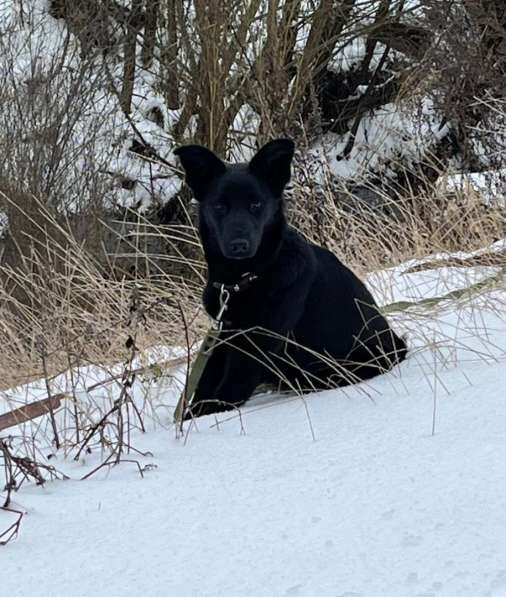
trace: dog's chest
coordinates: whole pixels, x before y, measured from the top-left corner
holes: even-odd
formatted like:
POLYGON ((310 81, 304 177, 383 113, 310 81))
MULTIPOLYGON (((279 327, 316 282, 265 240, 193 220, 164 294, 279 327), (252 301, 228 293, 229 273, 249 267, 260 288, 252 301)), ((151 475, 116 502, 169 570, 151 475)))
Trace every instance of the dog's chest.
MULTIPOLYGON (((226 302, 226 307, 223 312, 222 320, 225 327, 241 329, 262 325, 263 321, 267 297, 263 297, 259 288, 237 292, 231 291, 226 302)), ((222 302, 227 297, 222 294, 220 299, 220 291, 214 288, 207 287, 205 291, 204 296, 204 303, 207 313, 214 319, 216 319, 222 307, 222 302)))

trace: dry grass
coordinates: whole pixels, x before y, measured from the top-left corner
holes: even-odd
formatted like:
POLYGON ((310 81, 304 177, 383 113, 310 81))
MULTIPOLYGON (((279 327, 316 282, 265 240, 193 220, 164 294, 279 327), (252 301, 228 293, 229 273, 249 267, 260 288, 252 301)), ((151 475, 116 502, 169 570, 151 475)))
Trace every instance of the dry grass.
MULTIPOLYGON (((0 270, 0 342, 3 348, 0 372, 3 388, 44 376, 44 366, 52 376, 73 366, 88 363, 117 363, 125 358, 125 329, 132 292, 139 292, 145 319, 137 340, 140 349, 156 346, 182 346, 186 343, 181 308, 190 329, 192 341, 201 335, 206 324, 200 301, 205 269, 197 233, 188 215, 188 225, 154 227, 140 215, 130 226, 130 233, 118 240, 118 253, 110 254, 94 246, 92 251, 75 234, 71 224, 58 220, 40 204, 34 216, 23 211, 27 233, 17 267, 2 266, 0 270), (161 234, 169 249, 166 255, 151 253, 149 240, 161 234)), ((351 194, 329 179, 327 185, 317 189, 307 184, 311 175, 304 163, 299 163, 297 179, 287 200, 290 220, 310 239, 332 250, 360 275, 434 253, 471 252, 506 237, 506 209, 504 205, 487 206, 480 195, 472 190, 449 196, 437 190, 428 191, 425 195, 394 200, 383 190, 376 190, 382 206, 351 208, 351 194)), ((489 257, 491 265, 506 265, 505 253, 495 253, 489 257)), ((480 256, 481 265, 487 265, 487 254, 480 256)))
MULTIPOLYGON (((141 246, 146 236, 163 235, 168 244, 189 243, 198 244, 194 230, 188 232, 179 226, 169 230, 156 230, 141 218, 130 229, 128 236, 122 238, 121 253, 111 254, 104 249, 92 251, 75 235, 71 225, 56 218, 40 204, 36 218, 25 212, 26 229, 30 231, 22 247, 15 243, 18 250, 16 264, 0 265, 0 341, 3 347, 0 369, 3 389, 29 380, 44 377, 44 367, 51 377, 74 366, 92 363, 110 364, 122 361, 128 351, 125 347, 130 304, 134 292, 139 294, 145 321, 138 335, 137 344, 140 350, 157 345, 181 345, 184 334, 179 305, 183 305, 187 317, 196 333, 200 332, 200 290, 203 279, 203 263, 189 259, 185 260, 189 275, 167 275, 160 265, 160 258, 167 257, 143 252, 141 246), (135 272, 147 274, 142 277, 135 272)), ((184 257, 173 250, 172 260, 179 266, 184 257)))
MULTIPOLYGON (((108 233, 118 235, 117 251, 107 252, 100 243, 86 244, 70 221, 58 219, 39 202, 36 210, 27 211, 17 204, 24 230, 15 243, 19 255, 16 264, 0 266, 0 371, 3 390, 36 379, 45 379, 47 388, 61 372, 69 371, 77 377, 83 368, 94 366, 102 371, 103 376, 121 384, 121 375, 113 367, 118 363, 129 363, 129 370, 135 377, 145 372, 143 356, 149 348, 151 361, 160 360, 159 377, 167 367, 166 347, 182 347, 190 352, 195 348, 208 325, 201 303, 201 293, 205 278, 205 268, 198 236, 189 213, 185 225, 154 227, 140 215, 130 219, 129 226, 116 228, 105 225, 108 233), (135 356, 129 344, 131 308, 134 295, 141 319, 135 330, 135 356), (164 255, 150 250, 161 245, 151 241, 162 236, 168 249, 164 255)), ((290 220, 307 238, 330 249, 360 275, 384 269, 414 258, 422 258, 435 253, 444 255, 457 251, 470 252, 490 245, 497 239, 506 238, 506 210, 503 203, 487 206, 482 196, 470 189, 449 196, 433 188, 422 195, 393 200, 394 193, 375 188, 377 200, 374 208, 363 204, 358 210, 349 191, 329 177, 324 185, 317 187, 312 182, 311 165, 298 161, 294 183, 287 195, 287 209, 290 220)), ((506 266, 505 251, 485 251, 468 262, 465 258, 444 263, 464 268, 469 265, 506 266)), ((394 292, 388 277, 377 285, 388 303, 394 292)), ((113 404, 114 398, 105 403, 85 406, 102 417, 113 404)), ((97 417, 75 411, 72 416, 85 422, 97 417)), ((3 204, 16 204, 12 197, 2 195, 3 204)), ((448 293, 443 279, 440 286, 440 295, 448 293)), ((81 425, 70 422, 74 435, 81 425)), ((418 267, 436 267, 430 262, 418 267)))
MULTIPOLYGON (((506 197, 495 197, 493 202, 471 187, 449 190, 428 180, 419 182, 417 194, 398 193, 394 182, 383 181, 381 186, 361 188, 360 193, 368 199, 357 200, 349 188, 349 181, 345 184, 333 178, 324 163, 324 184, 318 187, 311 183, 313 165, 306 160, 298 164, 297 179, 294 183, 293 196, 289 202, 291 220, 309 239, 328 248, 341 258, 345 263, 361 275, 400 263, 412 258, 421 258, 436 253, 471 252, 490 245, 497 240, 505 238, 506 228, 506 197)), ((445 181, 445 172, 439 172, 439 180, 445 181)))
MULTIPOLYGON (((24 480, 40 483, 62 476, 52 465, 52 449, 89 464, 83 479, 121 462, 133 464, 141 475, 153 465, 144 463, 146 455, 135 447, 136 434, 147 429, 150 422, 171 427, 174 403, 167 404, 167 396, 177 397, 184 389, 184 379, 174 371, 185 364, 201 339, 208 322, 199 303, 205 272, 196 230, 189 224, 156 229, 139 216, 127 238, 121 238, 122 253, 93 252, 78 238, 69 222, 60 222, 40 204, 34 217, 25 212, 29 234, 20 248, 18 267, 0 267, 0 300, 1 390, 37 379, 24 396, 0 392, 5 407, 14 409, 43 396, 62 396, 63 406, 55 413, 12 428, 1 446, 8 499, 24 480), (147 251, 150 237, 163 234, 170 248, 165 256, 147 251), (181 347, 180 352, 170 352, 170 347, 181 347)), ((506 251, 485 249, 470 256, 448 256, 456 250, 470 253, 506 236, 505 207, 484 207, 483 198, 473 191, 449 198, 436 191, 395 204, 395 217, 384 208, 351 210, 347 193, 331 184, 317 192, 295 181, 287 200, 290 219, 307 237, 330 248, 359 273, 379 271, 410 259, 440 254, 403 269, 407 277, 417 271, 452 266, 469 272, 475 266, 506 267, 506 251)), ((452 293, 450 307, 448 300, 405 310, 395 324, 399 331, 410 331, 412 365, 419 367, 434 397, 433 434, 437 423, 437 395, 446 389, 437 372, 460 363, 489 362, 505 357, 489 337, 484 319, 485 311, 504 312, 504 304, 486 285, 474 285, 473 296, 452 293), (452 319, 438 317, 441 308, 452 308, 452 319)), ((314 432, 304 390, 284 382, 292 391, 286 400, 303 400, 312 437, 314 432)), ((8 542, 17 535, 24 510, 10 510, 19 516, 0 541, 8 542)), ((266 355, 258 355, 258 347, 252 346, 251 355, 275 372, 280 368, 266 355)), ((392 391, 398 392, 403 382, 400 368, 391 376, 392 391)), ((220 420, 239 418, 242 431, 247 427, 243 412, 237 409, 220 420)), ((374 389, 366 382, 358 387, 365 397, 374 401, 374 389)), ((187 438, 196 421, 184 428, 172 426, 177 436, 187 438)), ((394 293, 393 278, 385 277, 384 297, 394 293)), ((342 364, 332 362, 324 355, 315 355, 343 375, 342 364)), ((249 413, 283 403, 279 401, 248 409, 249 413)), ((437 294, 447 295, 443 278, 437 294)))
MULTIPOLYGON (((129 213, 124 223, 98 222, 83 232, 78 216, 69 221, 44 207, 70 197, 71 189, 82 201, 74 203, 83 211, 100 204, 110 184, 93 170, 87 185, 81 182, 83 171, 75 166, 84 149, 93 149, 99 129, 98 121, 88 130, 88 145, 67 152, 72 127, 62 130, 63 138, 35 139, 30 160, 12 144, 43 114, 49 126, 59 110, 60 93, 53 92, 63 59, 56 57, 47 81, 36 81, 42 101, 8 114, 9 128, 3 142, 7 180, 24 181, 17 194, 0 194, 0 208, 8 212, 13 235, 10 260, 0 253, 0 391, 39 379, 42 395, 65 391, 67 396, 57 416, 25 423, 0 445, 10 494, 15 478, 43 482, 56 474, 47 463, 47 446, 61 446, 64 453, 83 460, 91 451, 105 453, 95 471, 125 460, 125 456, 137 453, 130 436, 150 419, 164 423, 171 420, 170 406, 160 397, 167 386, 181 392, 182 382, 171 375, 173 366, 186 362, 208 325, 200 299, 206 267, 192 217, 187 213, 183 224, 155 227, 139 214, 129 213), (36 197, 48 162, 53 173, 52 186, 36 197), (186 347, 186 355, 168 353, 167 347, 186 347), (67 387, 60 389, 58 375, 65 371, 67 387), (114 241, 103 243, 106 232, 114 241), (42 152, 49 149, 53 162, 42 152), (152 248, 164 244, 167 251, 152 248)), ((187 140, 196 114, 198 126, 194 136, 220 153, 233 149, 239 153, 254 142, 280 135, 319 137, 322 123, 313 92, 349 17, 332 12, 333 27, 329 28, 329 15, 322 9, 301 16, 299 2, 285 2, 279 22, 275 3, 259 19, 255 1, 243 5, 239 15, 230 1, 211 10, 199 2, 190 36, 185 13, 178 13, 172 43, 163 38, 161 86, 168 106, 183 109, 171 133, 175 140, 187 140), (250 104, 255 107, 260 124, 241 123, 241 108, 250 104), (297 27, 305 20, 310 27, 304 46, 295 51, 297 27), (229 14, 242 26, 231 28, 229 14), (288 70, 298 73, 291 82, 288 70)), ((365 191, 370 200, 358 204, 350 189, 324 172, 324 183, 316 187, 312 163, 298 157, 294 183, 286 198, 290 221, 309 239, 330 249, 361 276, 410 260, 440 253, 443 259, 426 261, 416 268, 487 266, 506 267, 506 251, 485 251, 471 257, 443 257, 456 251, 473 252, 506 237, 506 209, 504 199, 493 203, 471 188, 449 193, 432 185, 441 162, 436 160, 426 181, 417 180, 416 192, 397 195, 395 181, 380 181, 365 191)), ((412 353, 414 361, 419 359, 429 386, 433 386, 435 426, 437 371, 462 359, 491 361, 496 353, 483 322, 483 309, 500 311, 505 306, 484 294, 475 305, 454 305, 454 323, 442 325, 437 316, 438 305, 403 313, 402 327, 412 330, 418 347, 412 353)), ((75 125, 79 112, 94 104, 96 84, 84 95, 81 82, 93 73, 84 64, 67 86, 63 102, 75 125)), ((119 93, 125 113, 131 110, 133 75, 125 76, 119 93)), ((343 46, 357 35, 368 35, 367 28, 357 22, 344 37, 343 46)), ((489 107, 494 118, 504 116, 504 103, 489 107)), ((393 295, 390 278, 385 279, 384 297, 393 295)), ((297 387, 290 388, 298 400, 304 397, 297 387)), ((6 540, 17 532, 21 516, 6 540)), ((442 279, 439 294, 448 292, 442 279)), ((368 384, 361 384, 361 391, 368 395, 368 384)), ((25 395, 25 403, 40 396, 25 395)), ((24 94, 7 95, 6 102, 24 94)), ((0 190, 10 187, 2 179, 0 190)))

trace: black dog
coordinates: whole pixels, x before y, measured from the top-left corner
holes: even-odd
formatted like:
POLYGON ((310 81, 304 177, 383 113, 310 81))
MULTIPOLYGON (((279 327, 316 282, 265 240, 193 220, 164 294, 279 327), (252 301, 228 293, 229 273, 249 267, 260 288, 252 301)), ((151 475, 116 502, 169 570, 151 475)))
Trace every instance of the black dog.
POLYGON ((186 180, 199 204, 200 232, 208 267, 208 281, 204 293, 204 304, 209 315, 216 317, 220 307, 220 286, 232 293, 224 315, 225 325, 220 334, 221 343, 216 348, 206 366, 186 418, 221 411, 243 404, 260 384, 281 382, 284 387, 309 390, 340 386, 365 380, 388 370, 406 357, 406 344, 391 329, 363 283, 329 251, 309 243, 287 225, 283 211, 282 191, 289 180, 294 147, 292 140, 279 139, 266 144, 248 164, 226 165, 211 150, 195 145, 180 147, 176 151, 186 172, 186 180))

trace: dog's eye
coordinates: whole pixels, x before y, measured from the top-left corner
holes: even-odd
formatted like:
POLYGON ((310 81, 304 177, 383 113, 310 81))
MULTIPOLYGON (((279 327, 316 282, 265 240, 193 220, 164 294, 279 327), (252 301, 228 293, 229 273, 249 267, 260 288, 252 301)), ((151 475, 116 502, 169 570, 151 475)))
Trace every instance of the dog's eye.
POLYGON ((226 205, 223 203, 215 203, 214 206, 213 205, 215 211, 219 214, 224 214, 226 211, 226 205))
POLYGON ((250 210, 252 213, 256 213, 259 212, 262 206, 261 202, 254 202, 250 204, 250 210))

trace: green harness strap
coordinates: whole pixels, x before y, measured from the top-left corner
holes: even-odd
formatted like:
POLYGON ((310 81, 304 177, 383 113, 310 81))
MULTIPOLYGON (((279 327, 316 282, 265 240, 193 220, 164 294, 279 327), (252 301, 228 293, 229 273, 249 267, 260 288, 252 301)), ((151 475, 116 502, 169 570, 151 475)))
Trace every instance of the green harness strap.
POLYGON ((478 292, 484 290, 492 290, 500 286, 506 274, 506 267, 502 267, 495 275, 488 277, 465 288, 453 290, 442 296, 429 298, 424 298, 417 301, 397 301, 381 307, 380 311, 385 314, 407 310, 412 307, 424 307, 426 308, 434 306, 444 301, 461 299, 475 295, 478 292))
POLYGON ((207 363, 212 354, 214 348, 219 339, 219 334, 220 330, 213 326, 207 333, 203 340, 193 364, 189 375, 186 382, 185 387, 180 397, 174 412, 174 423, 180 423, 187 407, 191 405, 192 400, 207 363))

